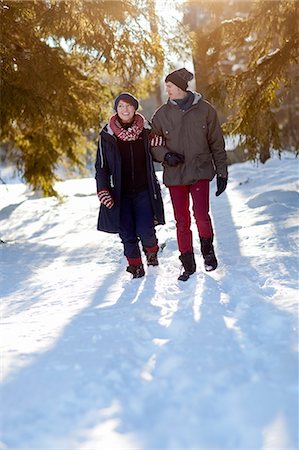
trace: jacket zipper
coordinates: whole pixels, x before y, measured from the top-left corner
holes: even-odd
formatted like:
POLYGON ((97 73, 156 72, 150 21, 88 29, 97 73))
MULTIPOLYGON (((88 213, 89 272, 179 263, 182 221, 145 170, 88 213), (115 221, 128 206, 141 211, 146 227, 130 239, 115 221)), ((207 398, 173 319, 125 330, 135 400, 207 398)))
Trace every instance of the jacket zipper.
POLYGON ((135 190, 135 184, 134 167, 134 157, 132 144, 130 144, 130 151, 131 161, 132 177, 132 186, 134 192, 135 190))
POLYGON ((155 185, 154 178, 153 179, 154 175, 152 174, 151 176, 153 191, 154 198, 157 199, 157 197, 155 185))
POLYGON ((101 141, 101 137, 99 140, 99 145, 100 155, 101 163, 100 167, 103 168, 104 166, 104 160, 102 146, 101 141))
POLYGON ((151 180, 153 191, 154 198, 155 200, 157 199, 156 186, 154 178, 155 175, 154 166, 152 171, 151 166, 152 168, 153 164, 152 157, 150 153, 150 151, 147 146, 146 151, 147 160, 147 164, 149 167, 151 180))

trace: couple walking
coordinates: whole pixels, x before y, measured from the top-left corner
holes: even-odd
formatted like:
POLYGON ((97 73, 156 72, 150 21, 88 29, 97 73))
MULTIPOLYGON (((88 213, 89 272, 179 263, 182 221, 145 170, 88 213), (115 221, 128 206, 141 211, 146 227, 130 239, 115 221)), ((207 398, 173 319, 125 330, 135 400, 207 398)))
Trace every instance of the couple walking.
POLYGON ((201 95, 188 89, 188 83, 194 77, 192 73, 183 68, 170 73, 165 79, 165 83, 168 99, 153 115, 151 124, 138 112, 139 102, 131 93, 123 92, 115 99, 114 106, 115 112, 100 133, 95 167, 96 171, 97 194, 101 204, 98 220, 98 230, 113 233, 118 233, 124 247, 124 254, 128 262, 127 271, 131 273, 133 278, 139 278, 145 275, 140 246, 140 241, 148 265, 158 266, 158 242, 155 230, 156 225, 165 223, 164 212, 160 188, 154 169, 153 161, 161 162, 163 166, 163 182, 169 189, 176 223, 179 258, 183 267, 183 272, 178 279, 185 281, 196 271, 189 205, 192 197, 193 211, 199 235, 201 251, 207 271, 214 270, 218 267, 213 245, 213 229, 209 211, 209 191, 210 181, 217 175, 217 197, 227 188, 227 161, 223 137, 216 111, 201 95))

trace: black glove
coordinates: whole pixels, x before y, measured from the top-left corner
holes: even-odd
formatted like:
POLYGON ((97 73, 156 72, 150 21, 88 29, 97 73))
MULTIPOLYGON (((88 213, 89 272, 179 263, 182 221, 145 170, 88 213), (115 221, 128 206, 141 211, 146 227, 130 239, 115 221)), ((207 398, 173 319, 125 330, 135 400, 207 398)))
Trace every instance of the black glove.
POLYGON ((227 181, 228 181, 227 177, 222 177, 224 176, 217 175, 217 190, 215 194, 217 196, 218 196, 224 192, 227 186, 227 181))
POLYGON ((168 166, 173 167, 174 167, 184 162, 184 155, 174 152, 167 152, 165 155, 164 160, 168 166))

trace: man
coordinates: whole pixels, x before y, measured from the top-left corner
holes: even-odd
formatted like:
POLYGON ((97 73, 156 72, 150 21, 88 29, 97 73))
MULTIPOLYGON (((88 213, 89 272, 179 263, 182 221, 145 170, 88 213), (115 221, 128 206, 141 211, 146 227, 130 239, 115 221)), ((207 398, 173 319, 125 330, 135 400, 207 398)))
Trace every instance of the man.
POLYGON ((182 263, 184 271, 180 276, 179 280, 185 281, 196 271, 191 228, 191 220, 189 208, 190 196, 193 202, 193 211, 200 239, 202 253, 206 271, 212 271, 218 267, 213 245, 213 229, 209 212, 209 182, 217 175, 217 197, 226 189, 228 176, 227 167, 227 159, 222 132, 215 109, 198 93, 188 90, 188 83, 193 78, 193 74, 184 68, 171 72, 165 79, 167 93, 169 98, 154 114, 152 118, 153 132, 155 136, 152 140, 152 153, 154 160, 162 162, 164 167, 163 178, 164 183, 169 189, 176 221, 178 248, 181 253, 179 257, 182 263))

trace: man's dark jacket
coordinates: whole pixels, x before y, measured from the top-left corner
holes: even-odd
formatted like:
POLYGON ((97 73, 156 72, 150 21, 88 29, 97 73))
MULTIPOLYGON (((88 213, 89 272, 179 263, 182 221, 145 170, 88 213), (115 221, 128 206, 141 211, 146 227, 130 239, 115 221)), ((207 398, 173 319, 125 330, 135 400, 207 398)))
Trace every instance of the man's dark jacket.
POLYGON ((152 119, 152 125, 153 133, 164 138, 165 145, 154 147, 152 149, 153 160, 163 163, 166 152, 175 152, 184 155, 184 163, 178 165, 174 168, 164 163, 163 181, 166 186, 183 185, 191 185, 202 179, 212 180, 216 174, 226 178, 228 174, 227 169, 227 157, 225 149, 224 139, 216 111, 211 104, 202 98, 201 94, 194 92, 194 99, 192 104, 189 109, 183 111, 174 100, 169 100, 154 112, 152 119))

